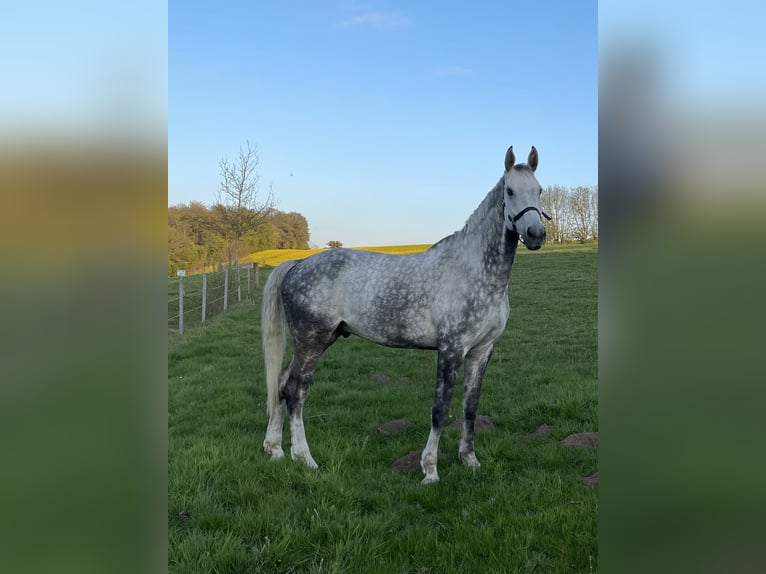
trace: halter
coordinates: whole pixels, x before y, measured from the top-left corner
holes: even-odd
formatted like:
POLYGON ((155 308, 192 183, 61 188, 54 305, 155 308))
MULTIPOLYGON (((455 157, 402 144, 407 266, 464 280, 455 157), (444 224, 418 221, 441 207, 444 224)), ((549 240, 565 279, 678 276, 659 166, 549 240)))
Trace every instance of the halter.
MULTIPOLYGON (((531 211, 536 211, 541 217, 545 217, 549 222, 553 218, 543 211, 533 206, 528 206, 522 210, 514 216, 508 215, 508 218, 513 225, 515 231, 516 223, 526 212, 531 211)), ((505 210, 505 201, 502 206, 505 210)))
POLYGON ((516 223, 526 212, 531 211, 536 211, 540 215, 550 221, 553 218, 544 212, 533 206, 529 206, 521 210, 515 217, 508 216, 512 223, 516 223))

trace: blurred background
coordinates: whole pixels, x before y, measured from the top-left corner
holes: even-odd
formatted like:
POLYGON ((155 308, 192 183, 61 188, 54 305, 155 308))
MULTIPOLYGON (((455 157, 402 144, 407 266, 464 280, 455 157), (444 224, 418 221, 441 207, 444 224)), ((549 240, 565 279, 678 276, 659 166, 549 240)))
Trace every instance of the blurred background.
POLYGON ((760 454, 766 424, 760 410, 764 402, 764 263, 766 188, 766 75, 762 72, 766 45, 758 23, 764 21, 764 8, 755 2, 731 2, 724 7, 686 2, 607 3, 599 2, 599 110, 600 256, 599 265, 600 503, 599 530, 600 570, 607 572, 758 572, 766 570, 765 527, 764 460, 760 454))
MULTIPOLYGON (((144 0, 130 4, 86 1, 70 3, 32 2, 6 7, 0 26, 3 89, 0 94, 0 257, 2 264, 0 351, 0 571, 114 572, 163 571, 166 566, 166 277, 168 4, 144 0)), ((600 570, 606 572, 766 572, 764 468, 764 332, 766 97, 764 10, 759 3, 734 0, 724 6, 650 0, 639 4, 610 1, 599 2, 600 368, 600 570)))
POLYGON ((0 26, 0 65, 3 87, 0 91, 0 325, 0 572, 157 572, 166 570, 166 394, 165 275, 167 171, 167 3, 143 0, 129 3, 78 1, 64 3, 35 1, 4 6, 0 26))

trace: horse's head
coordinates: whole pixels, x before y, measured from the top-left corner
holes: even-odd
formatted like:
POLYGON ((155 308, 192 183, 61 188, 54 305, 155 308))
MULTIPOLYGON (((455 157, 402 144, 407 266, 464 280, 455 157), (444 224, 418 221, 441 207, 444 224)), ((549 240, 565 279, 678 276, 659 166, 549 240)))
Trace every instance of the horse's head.
POLYGON ((539 249, 545 240, 546 230, 541 217, 551 218, 541 211, 540 198, 542 189, 534 174, 538 164, 538 154, 536 148, 532 146, 528 159, 527 164, 514 165, 516 159, 511 145, 507 151, 505 159, 504 188, 503 192, 505 225, 507 229, 518 234, 528 249, 533 250, 539 249))

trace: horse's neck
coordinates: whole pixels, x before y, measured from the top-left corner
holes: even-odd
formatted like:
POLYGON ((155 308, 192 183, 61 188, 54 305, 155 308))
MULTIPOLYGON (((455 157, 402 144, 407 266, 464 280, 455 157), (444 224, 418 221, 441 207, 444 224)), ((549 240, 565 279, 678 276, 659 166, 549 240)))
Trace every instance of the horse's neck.
POLYGON ((508 283, 518 243, 518 235, 506 229, 504 221, 503 194, 503 180, 501 179, 485 198, 469 218, 460 234, 458 241, 463 242, 468 265, 471 271, 481 276, 483 281, 504 290, 508 283))

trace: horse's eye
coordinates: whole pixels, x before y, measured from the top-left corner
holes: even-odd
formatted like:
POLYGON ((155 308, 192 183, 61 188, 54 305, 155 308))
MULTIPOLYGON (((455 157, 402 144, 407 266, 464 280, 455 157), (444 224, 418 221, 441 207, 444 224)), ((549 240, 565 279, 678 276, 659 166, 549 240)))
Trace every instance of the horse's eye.
POLYGON ((508 195, 513 195, 513 190, 510 188, 508 188, 507 191, 508 195))
POLYGON ((543 190, 541 189, 543 188, 540 188, 539 193, 541 195, 543 190))

